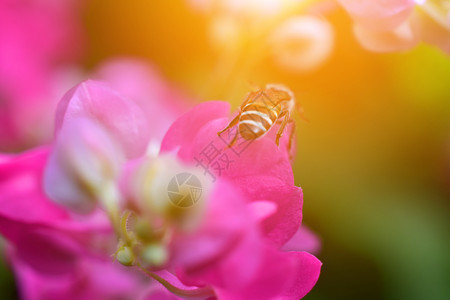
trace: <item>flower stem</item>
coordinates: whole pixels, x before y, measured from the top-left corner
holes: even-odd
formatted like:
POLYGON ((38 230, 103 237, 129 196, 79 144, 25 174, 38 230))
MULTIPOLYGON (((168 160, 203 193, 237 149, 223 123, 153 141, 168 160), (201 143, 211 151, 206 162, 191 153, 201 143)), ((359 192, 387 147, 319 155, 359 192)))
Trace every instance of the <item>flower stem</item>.
POLYGON ((176 287, 160 276, 154 273, 147 270, 138 264, 137 263, 137 267, 144 273, 160 283, 169 291, 177 296, 187 299, 207 299, 211 297, 215 297, 215 294, 211 287, 200 287, 196 289, 192 290, 184 290, 176 287))

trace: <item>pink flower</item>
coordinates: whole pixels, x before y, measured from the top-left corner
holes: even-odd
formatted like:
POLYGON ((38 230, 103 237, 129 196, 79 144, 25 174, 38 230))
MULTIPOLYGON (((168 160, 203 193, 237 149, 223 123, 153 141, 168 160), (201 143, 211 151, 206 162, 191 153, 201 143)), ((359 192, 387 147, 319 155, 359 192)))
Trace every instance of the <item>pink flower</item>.
POLYGON ((65 90, 69 87, 68 82, 72 81, 72 75, 66 64, 73 60, 80 53, 80 26, 78 18, 79 1, 19 1, 5 0, 0 3, 0 64, 0 96, 2 103, 0 131, 1 149, 14 150, 28 146, 50 138, 53 110, 62 92, 61 87, 65 90))
POLYGON ((144 292, 144 280, 119 265, 111 263, 108 259, 112 243, 110 226, 103 214, 97 213, 82 219, 69 213, 52 202, 44 195, 41 184, 43 169, 48 156, 48 148, 42 148, 17 156, 3 156, 0 165, 0 232, 9 241, 8 254, 18 282, 21 298, 37 300, 60 299, 116 299, 120 294, 124 297, 134 293, 144 292))
POLYGON ((275 127, 263 138, 253 142, 249 142, 230 148, 226 147, 236 132, 218 138, 217 133, 229 123, 229 104, 225 102, 207 102, 198 106, 178 119, 169 130, 162 144, 161 152, 170 152, 175 151, 180 159, 186 162, 197 164, 201 167, 201 160, 206 165, 210 157, 204 152, 213 151, 220 152, 222 166, 215 167, 227 167, 214 169, 214 164, 209 170, 203 170, 213 178, 220 176, 232 181, 244 194, 248 198, 251 205, 256 210, 263 210, 265 215, 260 220, 265 236, 277 247, 281 246, 291 238, 300 226, 302 214, 302 190, 295 186, 292 170, 288 159, 287 146, 290 134, 285 134, 280 141, 280 148, 276 146, 274 137, 276 132, 275 127))
POLYGON ((411 49, 421 41, 437 46, 447 53, 450 53, 450 22, 448 18, 450 7, 442 1, 424 0, 404 0, 388 1, 384 0, 370 1, 344 0, 338 0, 341 4, 349 13, 355 21, 354 31, 357 38, 364 47, 372 51, 381 52, 403 51, 411 49))
MULTIPOLYGON (((136 150, 129 150, 132 146, 121 148, 109 135, 103 127, 109 123, 101 117, 109 117, 98 101, 114 106, 126 115, 130 115, 131 119, 122 121, 130 125, 128 133, 135 131, 139 113, 143 114, 138 105, 113 91, 105 84, 91 85, 85 89, 81 88, 68 99, 60 102, 56 135, 62 137, 53 146, 52 156, 49 160, 49 148, 37 149, 19 156, 7 155, 0 156, 0 207, 0 231, 10 244, 10 257, 24 299, 58 299, 72 297, 86 299, 113 299, 120 297, 137 299, 139 294, 152 294, 153 286, 146 283, 132 271, 111 261, 110 255, 114 250, 114 237, 111 226, 104 212, 98 210, 87 216, 73 215, 53 202, 44 194, 42 182, 44 177, 50 177, 46 184, 55 187, 52 197, 61 198, 64 203, 72 203, 74 208, 83 211, 95 210, 87 196, 81 197, 77 188, 76 179, 88 175, 88 183, 95 182, 101 187, 104 168, 108 168, 110 163, 117 167, 125 154, 130 156, 141 155, 145 152, 145 144, 134 143, 136 150), (106 162, 97 166, 98 173, 92 172, 92 168, 100 159, 106 162), (67 171, 68 169, 77 170, 70 181, 67 171), (77 96, 81 94, 86 96, 82 102, 77 102, 77 96), (44 168, 47 163, 50 166, 45 174, 44 168), (80 205, 75 201, 75 197, 85 205, 80 205), (98 122, 97 116, 102 120, 101 126, 98 122), (63 164, 66 162, 73 162, 68 166, 63 164), (100 94, 107 97, 95 98, 100 94), (95 101, 89 102, 93 97, 95 101)), ((119 134, 123 127, 111 120, 110 124, 116 133, 115 138, 127 144, 126 134, 119 134)), ((142 138, 148 133, 146 120, 141 128, 142 138)))
POLYGON ((279 148, 275 145, 273 130, 264 138, 253 143, 238 155, 230 156, 242 145, 224 149, 223 141, 218 151, 231 157, 219 157, 229 165, 222 170, 208 170, 200 168, 199 159, 207 147, 220 142, 217 132, 228 120, 228 104, 221 102, 208 102, 195 107, 172 124, 162 143, 162 154, 156 156, 148 150, 148 144, 152 139, 151 126, 159 126, 158 118, 150 119, 141 105, 113 90, 106 84, 87 80, 67 93, 57 108, 55 140, 49 152, 45 149, 13 159, 6 157, 2 161, 6 180, 1 200, 21 195, 24 202, 41 203, 42 223, 51 222, 50 232, 37 226, 27 228, 20 219, 19 214, 24 208, 10 209, 7 221, 15 226, 0 227, 24 259, 36 272, 63 274, 92 253, 97 253, 88 237, 100 235, 105 241, 114 238, 103 214, 97 207, 106 212, 118 241, 115 256, 120 263, 140 269, 177 296, 204 298, 216 296, 220 299, 297 299, 306 295, 318 279, 321 263, 313 256, 305 252, 285 252, 279 248, 294 237, 301 223, 302 192, 295 186, 287 149, 288 137, 282 137, 279 148), (45 193, 56 203, 87 215, 81 216, 73 215, 51 204, 38 183, 44 179, 45 193), (27 185, 27 173, 33 174, 30 190, 22 188, 27 185), (36 237, 22 241, 19 236, 26 233, 28 237, 37 230, 36 237), (44 246, 33 248, 26 246, 45 240, 44 246), (83 235, 77 236, 82 223, 86 231, 83 235), (53 258, 62 262, 56 265, 49 263, 53 258), (12 168, 19 170, 17 178, 13 176, 12 168), (73 223, 72 227, 62 226, 66 222, 73 223))
MULTIPOLYGON (((293 237, 300 225, 301 219, 302 194, 300 189, 294 186, 292 170, 289 163, 287 149, 288 135, 284 136, 278 149, 274 141, 274 130, 260 140, 230 148, 226 146, 232 137, 218 137, 216 133, 228 124, 229 104, 222 102, 210 102, 199 105, 178 119, 169 130, 162 144, 162 152, 175 152, 184 162, 196 164, 207 175, 214 179, 226 179, 234 183, 244 195, 248 204, 254 215, 264 238, 260 248, 265 249, 261 255, 265 264, 260 265, 261 270, 266 269, 268 273, 287 272, 296 268, 291 264, 302 263, 308 261, 312 264, 307 269, 315 276, 310 276, 307 282, 296 281, 294 284, 300 289, 290 296, 299 298, 305 295, 318 274, 318 269, 313 269, 320 266, 314 263, 300 253, 284 253, 276 251, 274 247, 280 247, 293 237), (211 160, 215 154, 217 160, 225 165, 215 169, 211 160), (275 261, 286 262, 283 270, 278 270, 275 261), (208 166, 212 169, 207 169, 204 165, 208 166)), ((232 297, 254 297, 258 299, 256 290, 260 289, 270 295, 270 288, 276 287, 280 288, 275 294, 281 295, 287 291, 281 287, 281 282, 274 282, 270 287, 266 281, 270 276, 264 279, 262 275, 254 277, 251 285, 240 291, 239 295, 231 293, 232 297)), ((225 298, 230 291, 224 291, 223 295, 218 293, 225 298)), ((282 280, 287 279, 280 274, 282 280)), ((296 279, 296 275, 292 274, 292 278, 296 279)), ((289 286, 288 280, 284 282, 289 286)))

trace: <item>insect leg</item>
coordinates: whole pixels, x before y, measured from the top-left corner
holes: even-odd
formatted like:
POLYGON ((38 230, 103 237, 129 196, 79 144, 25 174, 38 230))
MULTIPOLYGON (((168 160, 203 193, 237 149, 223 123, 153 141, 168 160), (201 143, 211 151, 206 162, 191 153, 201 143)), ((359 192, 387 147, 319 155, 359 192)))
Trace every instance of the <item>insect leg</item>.
POLYGON ((241 113, 241 111, 228 125, 227 127, 226 127, 222 130, 218 132, 218 134, 219 136, 228 129, 234 126, 238 123, 241 113))
POLYGON ((296 124, 294 121, 295 120, 290 119, 289 122, 290 123, 292 123, 292 129, 290 133, 288 147, 288 151, 290 160, 292 160, 291 153, 292 143, 295 136, 296 124))
POLYGON ((284 121, 284 119, 281 119, 286 115, 287 111, 282 111, 278 117, 276 123, 277 124, 282 124, 284 121))
POLYGON ((284 118, 281 125, 280 125, 279 129, 277 133, 276 140, 276 145, 279 146, 279 140, 283 134, 283 132, 287 124, 290 119, 290 115, 289 111, 286 111, 284 118))
POLYGON ((230 148, 234 145, 238 138, 239 132, 236 132, 236 134, 232 140, 227 146, 227 148, 230 148))

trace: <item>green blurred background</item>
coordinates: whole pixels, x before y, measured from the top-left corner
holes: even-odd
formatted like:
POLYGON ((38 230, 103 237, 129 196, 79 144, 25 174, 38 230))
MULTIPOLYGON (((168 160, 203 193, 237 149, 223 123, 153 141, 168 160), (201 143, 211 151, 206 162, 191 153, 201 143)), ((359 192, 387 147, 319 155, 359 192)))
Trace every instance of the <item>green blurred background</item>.
MULTIPOLYGON (((255 61, 242 45, 234 65, 217 75, 218 70, 223 70, 223 59, 230 59, 211 46, 208 27, 213 17, 193 11, 182 0, 162 1, 135 0, 131 1, 107 0, 89 0, 84 15, 88 42, 84 63, 87 68, 93 68, 104 59, 115 56, 133 56, 149 60, 171 81, 180 86, 199 101, 215 99, 228 100, 236 109, 249 89, 249 84, 283 83, 295 90, 309 122, 298 121, 297 141, 298 147, 294 168, 296 183, 304 189, 304 222, 319 235, 322 241, 322 250, 318 255, 324 264, 318 284, 305 299, 450 299, 450 58, 438 49, 423 44, 407 53, 379 54, 367 52, 353 38, 350 18, 341 10, 335 10, 326 16, 335 29, 335 46, 327 63, 315 71, 301 74, 285 71, 266 58, 255 61)), ((12 277, 1 264, 0 289, 6 294, 12 291, 12 277)), ((258 47, 258 40, 252 40, 253 48, 258 47)))

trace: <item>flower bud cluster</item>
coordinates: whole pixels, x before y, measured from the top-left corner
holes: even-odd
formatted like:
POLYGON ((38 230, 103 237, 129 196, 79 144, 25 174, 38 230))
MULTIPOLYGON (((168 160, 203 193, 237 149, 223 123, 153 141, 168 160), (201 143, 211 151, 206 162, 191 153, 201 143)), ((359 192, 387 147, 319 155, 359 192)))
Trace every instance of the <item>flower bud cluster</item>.
POLYGON ((165 155, 160 157, 152 158, 146 157, 131 164, 120 181, 121 190, 124 198, 120 207, 121 217, 117 226, 119 234, 119 243, 116 255, 117 260, 125 265, 138 265, 147 268, 160 268, 168 262, 170 255, 169 246, 172 238, 173 232, 178 231, 187 232, 194 231, 198 226, 204 212, 211 183, 205 179, 203 175, 193 168, 189 168, 180 163, 173 155, 165 155), (180 183, 180 178, 187 180, 180 183))

